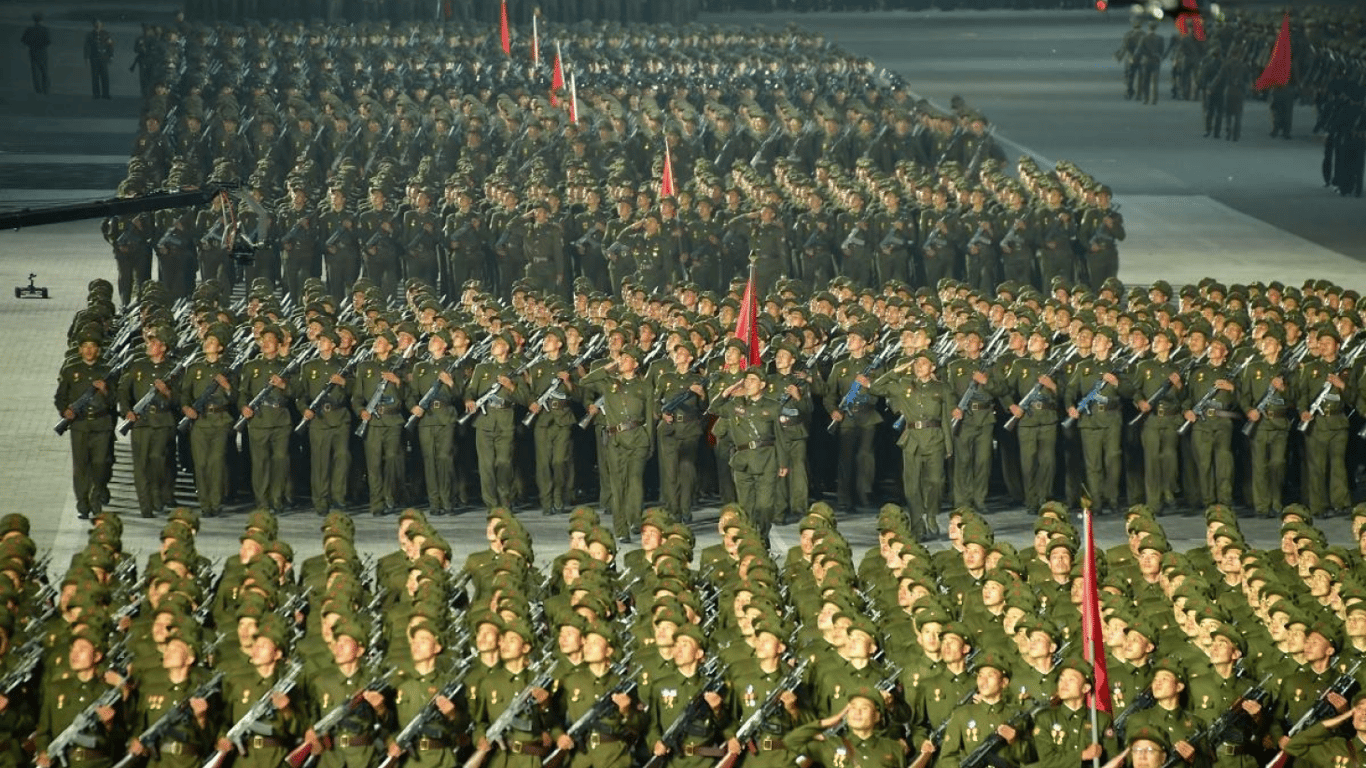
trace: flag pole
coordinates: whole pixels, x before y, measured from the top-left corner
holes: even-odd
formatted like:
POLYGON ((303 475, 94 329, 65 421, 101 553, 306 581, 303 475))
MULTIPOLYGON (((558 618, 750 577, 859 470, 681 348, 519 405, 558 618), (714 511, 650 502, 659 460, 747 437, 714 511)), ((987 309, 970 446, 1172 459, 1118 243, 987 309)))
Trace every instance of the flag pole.
MULTIPOLYGON (((1085 517, 1085 528, 1087 547, 1087 559, 1083 567, 1091 572, 1087 577, 1088 591, 1091 580, 1095 575, 1095 557, 1093 531, 1093 514, 1088 504, 1083 510, 1085 517)), ((1089 697, 1090 703, 1090 714, 1092 737, 1092 744, 1099 744, 1098 709, 1098 698, 1094 689, 1089 697)), ((1084 643, 1093 671, 1097 662, 1094 644, 1084 639, 1084 643)), ((1100 755, 1096 754, 1092 759, 1092 768, 1100 768, 1100 755)), ((1090 603, 1090 595, 1088 595, 1085 610, 1092 610, 1090 603)), ((1096 618, 1098 623, 1098 614, 1096 618)))

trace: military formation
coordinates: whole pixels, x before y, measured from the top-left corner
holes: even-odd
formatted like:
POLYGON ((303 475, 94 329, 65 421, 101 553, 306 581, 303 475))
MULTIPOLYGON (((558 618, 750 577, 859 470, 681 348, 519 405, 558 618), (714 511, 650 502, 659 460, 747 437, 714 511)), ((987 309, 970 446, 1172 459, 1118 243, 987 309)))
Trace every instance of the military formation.
POLYGON ((1361 106, 1366 98, 1366 50, 1362 47, 1363 21, 1357 8, 1309 5, 1292 13, 1290 32, 1291 67, 1289 83, 1258 90, 1253 87, 1271 55, 1281 27, 1281 10, 1258 13, 1240 10, 1219 14, 1178 12, 1167 41, 1158 33, 1159 21, 1136 15, 1114 56, 1122 64, 1126 98, 1153 105, 1158 102, 1162 61, 1170 58, 1169 97, 1173 100, 1190 100, 1202 103, 1205 137, 1236 142, 1241 138, 1245 101, 1265 101, 1269 110, 1270 137, 1291 140, 1295 105, 1313 105, 1315 117, 1310 134, 1324 133, 1323 183, 1341 195, 1360 197, 1366 170, 1366 113, 1361 106))

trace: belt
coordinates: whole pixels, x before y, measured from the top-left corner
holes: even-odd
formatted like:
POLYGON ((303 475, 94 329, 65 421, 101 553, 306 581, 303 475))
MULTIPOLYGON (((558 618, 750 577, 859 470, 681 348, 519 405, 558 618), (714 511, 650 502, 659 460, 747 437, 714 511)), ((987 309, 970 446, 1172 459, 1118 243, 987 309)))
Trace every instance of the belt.
POLYGON ((266 401, 261 403, 261 407, 276 408, 281 408, 285 407, 285 403, 281 402, 270 401, 266 401))
POLYGON ((780 738, 770 737, 764 737, 753 742, 756 750, 760 752, 787 750, 787 746, 780 738))
POLYGON ((538 757, 543 757, 549 754, 549 750, 544 745, 538 741, 508 740, 507 745, 508 751, 514 754, 523 754, 538 757))
POLYGON ((735 444, 735 451, 740 451, 751 450, 766 447, 770 447, 774 445, 774 440, 760 440, 743 443, 735 444))
POLYGON ((1163 416, 1180 414, 1181 410, 1180 407, 1175 405, 1160 404, 1153 410, 1153 415, 1163 416))
POLYGON ((251 750, 270 748, 279 748, 288 746, 284 740, 274 737, 257 735, 252 737, 246 746, 251 750))
POLYGON ((624 741, 621 737, 611 733, 595 732, 589 733, 586 742, 590 750, 602 744, 609 744, 624 741))
POLYGON ((629 421, 616 425, 609 425, 604 428, 605 433, 609 435, 617 434, 637 428, 642 426, 641 422, 633 421, 629 421))
POLYGON ((1268 408, 1265 412, 1265 417, 1270 418, 1290 418, 1291 412, 1289 408, 1268 408))
POLYGON ((105 752, 98 750, 79 747, 73 747, 68 754, 69 760, 73 762, 82 761, 99 760, 103 760, 109 757, 105 752))
POLYGON ((366 747, 374 743, 374 738, 368 735, 356 734, 338 734, 333 741, 333 748, 341 748, 339 749, 366 747))
POLYGON ((685 744, 679 751, 685 756, 722 757, 727 754, 727 750, 721 747, 714 747, 701 744, 685 744))
POLYGON ((561 409, 567 407, 568 400, 553 399, 549 399, 544 406, 545 409, 550 410, 561 409))
POLYGON ((322 413, 329 413, 334 410, 341 408, 340 404, 329 402, 324 402, 318 406, 317 412, 322 413))
POLYGON ((939 428, 942 423, 938 420, 926 420, 912 421, 908 420, 905 426, 909 429, 930 429, 939 428))
POLYGON ((209 405, 205 407, 205 413, 222 413, 228 411, 228 407, 225 405, 209 405))
POLYGON ((434 751, 452 748, 452 743, 442 739, 430 738, 419 738, 415 744, 415 751, 420 752, 434 751))
POLYGON ((968 404, 967 408, 972 411, 987 410, 993 408, 993 403, 990 401, 973 401, 968 404))
POLYGON ((399 409, 397 405, 381 405, 376 407, 371 413, 376 416, 381 416, 388 415, 392 413, 397 413, 399 409))
POLYGON ((1121 407, 1119 403, 1093 403, 1089 409, 1091 413, 1107 412, 1110 411, 1117 410, 1121 407))
POLYGON ((176 741, 165 741, 158 746, 158 750, 162 755, 181 756, 196 756, 200 753, 198 747, 194 744, 176 741))
POLYGON ((434 411, 439 410, 443 408, 448 407, 450 404, 446 402, 438 400, 433 400, 429 406, 429 410, 434 411))
POLYGON ((162 406, 154 404, 148 404, 144 411, 144 415, 158 413, 168 410, 162 406))
POLYGON ((1043 410, 1047 408, 1052 408, 1053 404, 1050 402, 1045 402, 1041 400, 1035 400, 1031 405, 1032 410, 1043 410))
POLYGON ((1247 747, 1244 745, 1225 743, 1221 743, 1217 749, 1217 753, 1222 756, 1233 756, 1242 755, 1247 753, 1247 747))
POLYGON ((1344 409, 1338 405, 1324 405, 1322 408, 1321 415, 1338 415, 1343 413, 1344 409))
POLYGON ((1201 414, 1207 418, 1236 418, 1239 414, 1233 411, 1214 408, 1207 408, 1201 414))

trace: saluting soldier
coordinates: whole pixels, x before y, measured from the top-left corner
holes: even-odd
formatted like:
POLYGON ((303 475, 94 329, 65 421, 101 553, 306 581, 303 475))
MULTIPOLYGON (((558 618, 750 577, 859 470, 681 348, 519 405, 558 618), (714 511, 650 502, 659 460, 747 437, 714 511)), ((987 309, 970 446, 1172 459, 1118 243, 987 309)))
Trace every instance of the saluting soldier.
POLYGON ((614 531, 619 541, 629 542, 633 533, 638 533, 644 498, 644 477, 645 465, 654 449, 656 424, 658 420, 658 404, 646 381, 636 373, 644 354, 635 346, 625 346, 620 352, 615 362, 589 372, 580 382, 592 394, 596 394, 597 402, 589 406, 589 412, 599 415, 605 436, 604 455, 610 466, 610 485, 606 492, 611 501, 606 505, 612 510, 614 531))
POLYGON ((227 325, 215 324, 208 329, 202 340, 202 357, 188 367, 181 380, 178 399, 184 416, 193 420, 190 436, 191 451, 194 463, 195 486, 202 512, 207 518, 220 515, 227 490, 227 449, 234 419, 237 385, 231 362, 222 356, 232 337, 232 331, 227 325))
POLYGON ((766 377, 759 367, 749 367, 745 372, 743 379, 722 392, 711 409, 719 416, 728 420, 727 431, 735 447, 728 466, 734 475, 738 504, 749 513, 761 536, 767 537, 777 507, 779 482, 789 473, 789 459, 785 432, 780 423, 782 406, 777 399, 768 395, 766 377))
POLYGON ((350 419, 346 394, 348 382, 344 375, 345 362, 337 352, 338 336, 335 330, 325 327, 313 340, 319 354, 303 366, 294 392, 297 398, 297 407, 308 424, 311 468, 310 483, 313 504, 317 514, 324 516, 336 505, 343 506, 350 465, 349 445, 350 419), (314 401, 321 396, 321 400, 314 409, 314 401))
POLYGON ((891 407, 904 421, 904 429, 897 442, 903 453, 903 487, 908 501, 912 531, 918 537, 940 532, 937 520, 943 485, 944 460, 954 454, 951 421, 954 402, 948 386, 936 377, 934 358, 928 351, 921 351, 874 381, 861 375, 858 380, 872 395, 888 398, 891 407))
POLYGON ((791 731, 784 740, 790 752, 808 755, 824 766, 856 765, 865 768, 903 768, 906 762, 904 748, 900 742, 884 734, 883 714, 885 705, 882 696, 877 690, 864 686, 850 692, 842 709, 821 720, 813 720, 791 731), (835 726, 841 722, 845 724, 848 732, 841 737, 833 738, 822 735, 824 730, 835 726))

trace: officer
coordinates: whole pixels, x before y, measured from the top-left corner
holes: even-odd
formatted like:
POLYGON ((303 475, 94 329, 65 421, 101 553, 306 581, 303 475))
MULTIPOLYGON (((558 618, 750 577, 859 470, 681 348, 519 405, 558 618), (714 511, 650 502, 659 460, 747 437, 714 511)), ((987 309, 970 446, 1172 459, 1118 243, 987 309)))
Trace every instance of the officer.
POLYGON ((622 349, 615 362, 596 369, 584 376, 581 383, 597 399, 589 408, 589 414, 600 415, 605 437, 604 454, 610 467, 610 485, 606 492, 611 501, 607 505, 613 512, 614 531, 619 541, 630 542, 631 534, 639 531, 644 492, 643 488, 645 465, 654 448, 656 424, 659 420, 658 404, 646 381, 636 374, 639 363, 644 356, 638 348, 629 345, 622 349))
POLYGON ((934 358, 928 351, 919 351, 873 382, 863 375, 857 380, 875 397, 886 397, 893 411, 904 420, 904 429, 897 442, 903 453, 903 488, 908 500, 912 532, 917 538, 940 533, 937 519, 943 486, 943 468, 945 459, 953 455, 952 412, 955 404, 948 386, 936 377, 934 358))
POLYGON ((577 396, 576 371, 571 370, 565 351, 565 333, 558 325, 547 326, 542 343, 542 358, 527 370, 528 398, 536 397, 527 407, 536 420, 533 434, 536 457, 536 478, 544 515, 564 514, 568 502, 572 501, 574 457, 572 439, 575 421, 569 398, 577 396))
MULTIPOLYGON (((404 422, 403 405, 408 395, 408 383, 406 373, 407 358, 396 351, 397 336, 388 329, 376 333, 372 345, 372 356, 358 365, 351 390, 351 408, 359 415, 364 431, 364 444, 369 493, 369 508, 372 515, 396 514, 398 492, 402 485, 403 461, 401 439, 404 422)), ((417 349, 414 343, 408 351, 417 349)))
POLYGON ((227 452, 237 397, 236 375, 230 361, 223 356, 232 337, 232 330, 225 324, 214 324, 208 328, 202 339, 202 357, 188 367, 181 379, 178 399, 184 416, 192 420, 190 443, 194 465, 195 485, 202 512, 206 517, 217 517, 221 512, 227 489, 227 452))
POLYGON ((294 391, 298 409, 308 425, 311 469, 310 485, 314 510, 321 516, 328 514, 334 505, 344 505, 350 462, 349 448, 350 418, 346 395, 351 368, 337 351, 338 333, 330 328, 324 328, 313 340, 319 354, 303 366, 294 391))
POLYGON ((464 392, 466 413, 475 414, 477 401, 490 392, 494 393, 482 406, 474 418, 481 493, 487 508, 510 506, 513 501, 513 457, 515 420, 513 414, 513 405, 526 402, 526 382, 511 360, 512 340, 508 333, 498 333, 493 336, 489 349, 490 358, 477 364, 465 385, 464 392))
POLYGON ((766 539, 777 507, 779 482, 788 475, 790 463, 785 431, 780 423, 782 405, 767 393, 767 382, 763 371, 755 366, 745 370, 743 379, 720 393, 712 407, 713 412, 728 421, 727 432, 735 446, 729 464, 737 491, 737 501, 750 515, 760 535, 766 539))
POLYGON ((292 430, 292 417, 288 406, 293 393, 293 378, 287 370, 288 364, 280 348, 282 332, 278 326, 266 325, 258 334, 260 353, 243 366, 240 386, 245 398, 254 398, 260 392, 266 393, 255 409, 245 401, 240 407, 241 418, 249 419, 248 430, 252 468, 252 486, 257 508, 279 515, 286 503, 286 494, 290 479, 289 440, 292 430))
POLYGON ((703 431, 703 414, 708 408, 708 395, 705 376, 693 369, 698 352, 690 341, 678 340, 671 349, 672 370, 663 370, 654 378, 655 396, 660 403, 661 424, 658 429, 658 445, 661 503, 676 521, 691 523, 696 494, 697 467, 696 463, 703 431))
POLYGON ((414 365, 407 393, 407 405, 410 414, 418 419, 418 435, 422 454, 429 507, 434 517, 449 514, 454 506, 456 411, 465 387, 462 372, 446 358, 451 339, 447 330, 437 330, 430 335, 427 346, 429 358, 414 365), (434 395, 425 405, 420 404, 429 394, 434 395))

